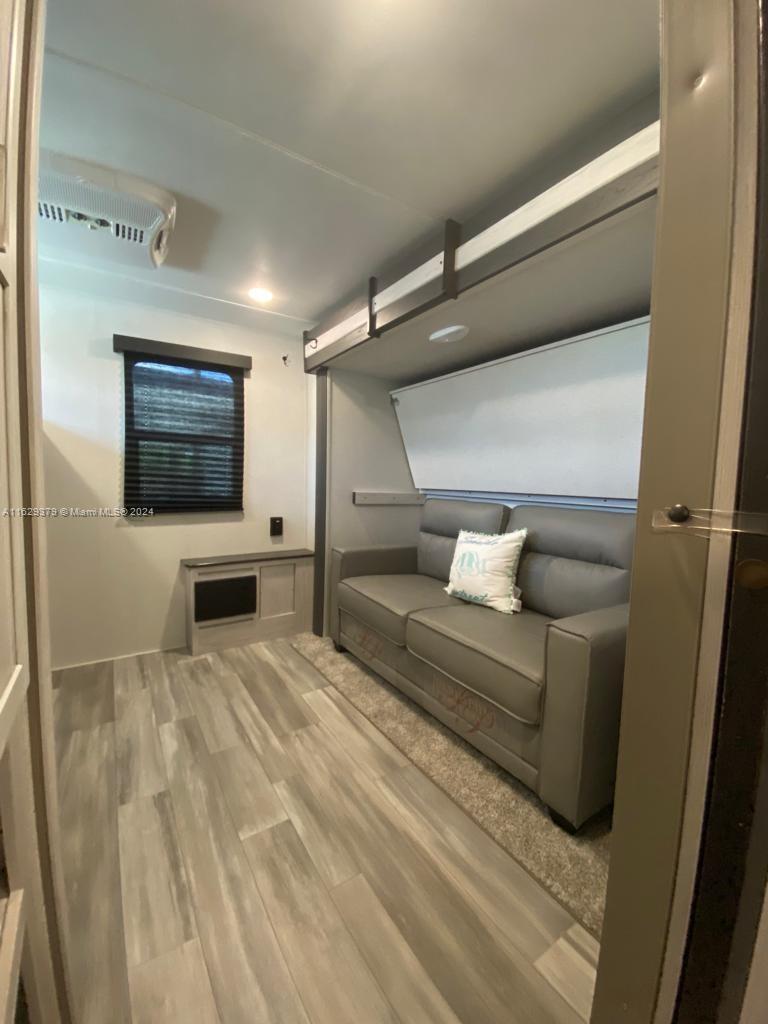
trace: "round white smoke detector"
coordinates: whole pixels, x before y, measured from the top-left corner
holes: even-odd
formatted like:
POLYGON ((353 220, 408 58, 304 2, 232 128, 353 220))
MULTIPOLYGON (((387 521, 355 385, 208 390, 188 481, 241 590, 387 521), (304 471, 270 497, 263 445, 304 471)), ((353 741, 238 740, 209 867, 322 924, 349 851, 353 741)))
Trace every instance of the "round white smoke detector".
POLYGON ((429 341, 441 344, 457 342, 464 339, 469 334, 469 328, 464 325, 451 325, 435 331, 429 335, 429 341))

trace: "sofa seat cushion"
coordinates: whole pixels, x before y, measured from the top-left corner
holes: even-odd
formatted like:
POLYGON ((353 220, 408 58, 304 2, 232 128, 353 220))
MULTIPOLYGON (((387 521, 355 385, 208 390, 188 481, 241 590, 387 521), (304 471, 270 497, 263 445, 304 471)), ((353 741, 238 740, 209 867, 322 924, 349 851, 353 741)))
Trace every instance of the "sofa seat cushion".
POLYGON ((415 655, 495 704, 522 722, 535 725, 540 719, 541 694, 544 680, 548 617, 526 609, 512 617, 483 607, 463 605, 459 607, 430 609, 414 613, 409 619, 406 634, 407 648, 415 655))
POLYGON ((458 605, 462 603, 445 593, 443 582, 428 576, 416 574, 355 576, 344 580, 338 586, 338 604, 340 608, 399 646, 404 647, 406 640, 406 625, 408 617, 412 612, 427 608, 450 605, 458 605))

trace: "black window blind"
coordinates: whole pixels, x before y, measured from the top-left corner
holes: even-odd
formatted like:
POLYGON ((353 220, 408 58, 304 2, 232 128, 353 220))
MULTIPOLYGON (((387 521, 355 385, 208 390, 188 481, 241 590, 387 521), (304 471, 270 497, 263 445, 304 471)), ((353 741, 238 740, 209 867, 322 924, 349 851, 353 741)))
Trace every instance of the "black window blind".
POLYGON ((129 512, 152 510, 158 513, 242 510, 244 441, 243 374, 242 369, 168 357, 125 352, 125 414, 124 505, 129 512))

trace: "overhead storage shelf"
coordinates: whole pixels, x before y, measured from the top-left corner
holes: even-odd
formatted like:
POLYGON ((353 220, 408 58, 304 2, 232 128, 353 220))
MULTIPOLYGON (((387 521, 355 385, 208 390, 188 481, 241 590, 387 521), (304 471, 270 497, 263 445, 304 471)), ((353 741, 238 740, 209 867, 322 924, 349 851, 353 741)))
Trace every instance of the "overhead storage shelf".
POLYGON ((336 321, 320 325, 314 331, 305 333, 305 369, 310 372, 337 360, 415 318, 551 248, 603 224, 639 204, 645 203, 656 194, 660 140, 660 122, 655 122, 593 160, 471 238, 459 243, 460 226, 452 221, 447 222, 442 250, 379 291, 375 277, 369 280, 368 303, 336 321))

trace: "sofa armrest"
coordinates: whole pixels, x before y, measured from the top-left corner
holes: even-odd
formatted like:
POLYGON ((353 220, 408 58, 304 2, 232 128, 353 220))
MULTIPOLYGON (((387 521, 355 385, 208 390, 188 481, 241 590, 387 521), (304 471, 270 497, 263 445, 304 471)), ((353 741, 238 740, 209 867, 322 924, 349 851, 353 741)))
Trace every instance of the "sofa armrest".
POLYGON ((409 574, 417 572, 417 550, 415 546, 380 545, 376 546, 353 548, 334 548, 332 554, 332 564, 333 570, 338 566, 338 580, 356 576, 394 574, 409 574))
POLYGON ((334 548, 331 555, 330 580, 330 608, 329 631, 334 641, 339 642, 339 633, 338 586, 343 579, 365 575, 410 574, 417 572, 417 546, 379 545, 355 548, 334 548))
POLYGON ((544 703, 542 721, 539 792, 543 801, 576 828, 612 801, 615 777, 629 605, 624 604, 553 621, 548 625, 544 703))

